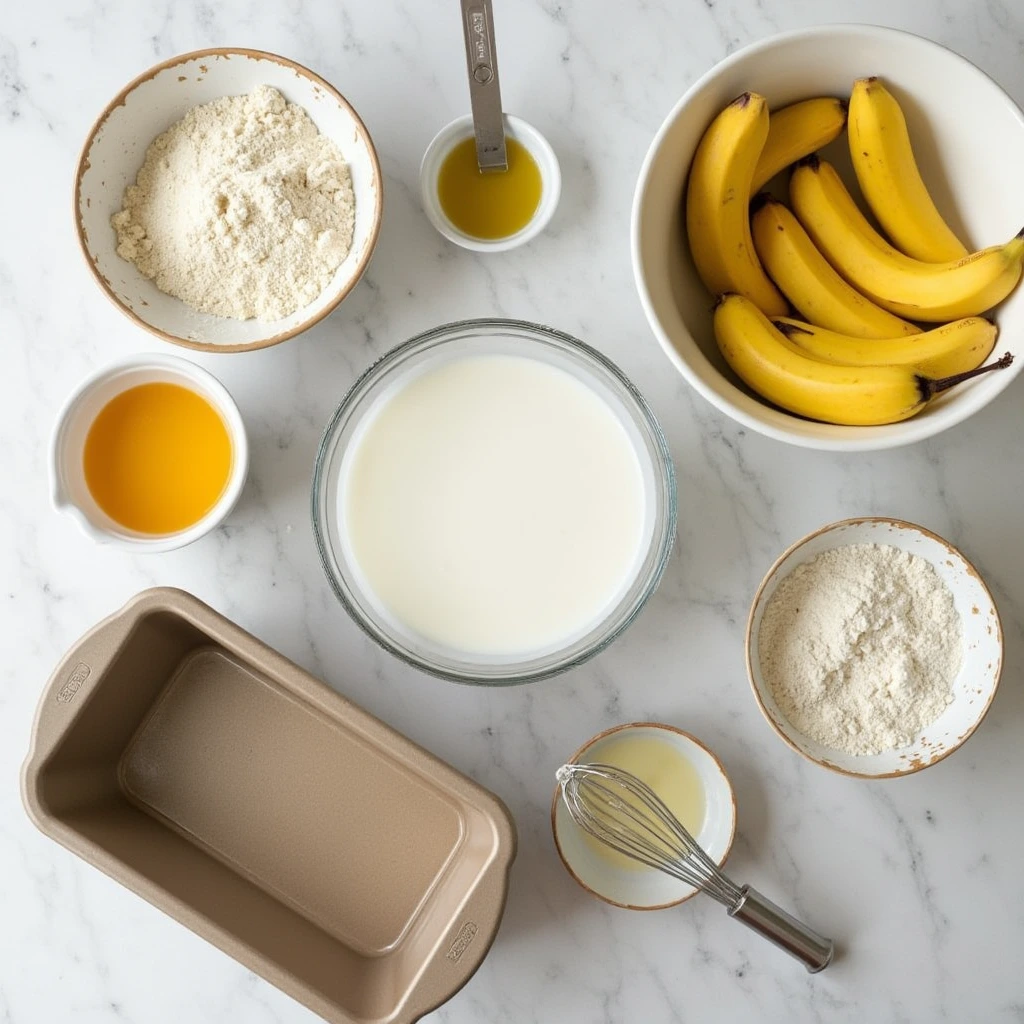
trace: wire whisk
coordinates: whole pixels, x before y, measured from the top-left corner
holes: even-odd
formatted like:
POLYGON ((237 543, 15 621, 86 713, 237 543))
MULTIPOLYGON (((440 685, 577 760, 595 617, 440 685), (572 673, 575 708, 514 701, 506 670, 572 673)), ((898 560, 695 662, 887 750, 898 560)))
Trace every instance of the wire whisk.
POLYGON ((726 876, 654 791, 632 773, 605 763, 563 765, 556 774, 566 806, 573 821, 584 831, 617 852, 705 892, 727 908, 727 912, 799 960, 813 973, 823 970, 833 959, 834 943, 797 920, 749 886, 739 886, 726 876))

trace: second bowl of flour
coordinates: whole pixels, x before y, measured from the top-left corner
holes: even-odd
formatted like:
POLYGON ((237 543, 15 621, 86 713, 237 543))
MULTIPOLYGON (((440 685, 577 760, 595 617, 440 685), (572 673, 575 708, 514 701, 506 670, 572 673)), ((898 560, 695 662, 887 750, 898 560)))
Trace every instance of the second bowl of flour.
POLYGON ((897 519, 851 519, 824 527, 790 547, 769 570, 753 602, 747 629, 747 666, 754 693, 768 722, 789 745, 811 761, 848 775, 877 778, 908 774, 934 763, 956 750, 980 724, 994 696, 1002 664, 1002 634, 994 600, 977 572, 959 552, 932 532, 897 519))

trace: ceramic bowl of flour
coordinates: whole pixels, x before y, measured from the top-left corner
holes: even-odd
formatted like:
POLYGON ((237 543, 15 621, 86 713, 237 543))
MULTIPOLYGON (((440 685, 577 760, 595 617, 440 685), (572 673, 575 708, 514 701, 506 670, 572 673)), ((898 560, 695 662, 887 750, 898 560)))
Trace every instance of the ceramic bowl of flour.
MULTIPOLYGON (((935 534, 919 526, 890 518, 859 518, 837 522, 813 532, 787 549, 768 571, 755 596, 748 619, 746 638, 747 670, 758 704, 770 726, 792 749, 817 764, 843 774, 865 778, 889 778, 914 773, 945 758, 961 746, 978 728, 994 698, 1001 672, 1003 656, 1002 630, 994 599, 975 568, 957 549, 935 534), (926 687, 931 673, 949 672, 950 683, 937 718, 920 728, 910 730, 896 747, 873 753, 853 753, 817 739, 796 727, 781 709, 769 683, 762 624, 776 591, 801 565, 809 568, 816 558, 855 545, 876 545, 899 549, 928 563, 951 597, 951 610, 932 573, 918 571, 916 584, 928 586, 937 603, 932 607, 928 593, 914 594, 914 604, 927 609, 924 622, 945 612, 962 634, 960 661, 946 660, 941 633, 930 651, 917 649, 907 670, 893 653, 892 672, 904 682, 890 683, 883 647, 859 644, 863 656, 876 658, 880 690, 877 696, 861 695, 880 736, 897 735, 900 717, 888 731, 872 708, 872 700, 911 716, 926 696, 906 689, 908 673, 926 687)), ((893 599, 894 585, 877 566, 860 581, 871 596, 866 602, 869 624, 852 620, 855 629, 870 630, 886 622, 885 603, 893 599)), ((802 664, 793 663, 792 676, 812 675, 813 663, 827 664, 828 654, 818 645, 803 645, 802 664)), ((850 675, 842 683, 831 678, 822 694, 808 694, 807 715, 816 716, 815 701, 822 702, 821 715, 829 715, 828 702, 838 700, 836 687, 849 685, 850 675)), ((818 592, 816 613, 810 610, 811 599, 805 589, 803 614, 821 614, 824 591, 818 592)), ((796 617, 802 602, 798 602, 786 612, 796 617)), ((777 618, 770 628, 778 635, 777 618)))
POLYGON ((195 349, 217 352, 238 352, 268 347, 293 337, 327 316, 355 286, 368 264, 379 233, 383 202, 382 177, 374 145, 359 115, 339 92, 316 74, 288 59, 260 51, 237 49, 211 49, 186 54, 157 65, 126 86, 103 111, 86 139, 76 172, 74 205, 77 233, 87 262, 102 290, 130 319, 164 340, 195 349), (135 183, 151 142, 196 107, 226 97, 246 96, 259 86, 269 86, 305 111, 321 135, 336 145, 349 169, 354 203, 354 222, 349 250, 319 293, 287 315, 272 319, 239 319, 199 311, 161 290, 134 265, 117 254, 118 239, 110 219, 121 210, 126 187, 135 183))

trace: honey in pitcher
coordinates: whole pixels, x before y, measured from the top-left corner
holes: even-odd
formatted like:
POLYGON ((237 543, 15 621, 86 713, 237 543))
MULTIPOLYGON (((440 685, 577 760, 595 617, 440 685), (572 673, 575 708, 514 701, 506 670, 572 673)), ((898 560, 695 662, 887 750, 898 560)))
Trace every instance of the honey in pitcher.
POLYGON ((195 524, 213 508, 227 485, 232 463, 232 445, 227 426, 218 411, 207 399, 188 388, 173 383, 155 382, 132 387, 115 396, 100 411, 87 433, 83 455, 83 467, 87 487, 100 508, 117 523, 139 533, 158 535, 178 532, 195 524))

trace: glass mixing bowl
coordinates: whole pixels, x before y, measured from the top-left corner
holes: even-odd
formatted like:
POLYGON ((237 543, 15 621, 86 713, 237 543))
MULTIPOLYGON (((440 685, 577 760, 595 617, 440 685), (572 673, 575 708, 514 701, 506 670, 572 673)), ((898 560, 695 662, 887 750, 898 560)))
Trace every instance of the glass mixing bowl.
POLYGON ((312 525, 322 564, 335 594, 358 625, 379 644, 399 658, 435 675, 461 682, 488 685, 517 684, 550 676, 582 663, 609 645, 634 619, 658 585, 671 552, 676 526, 676 488, 674 470, 664 436, 646 401, 617 367, 595 350, 564 333, 543 326, 511 320, 483 319, 458 322, 432 329, 398 346, 370 367, 353 385, 327 426, 316 457, 312 495, 312 525), (643 477, 645 517, 643 539, 631 578, 595 624, 552 649, 516 655, 484 655, 449 648, 416 633, 388 615, 361 576, 345 541, 341 512, 340 491, 346 454, 361 435, 360 427, 413 375, 457 358, 483 355, 508 355, 533 358, 562 369, 590 387, 616 415, 632 442, 643 477))

